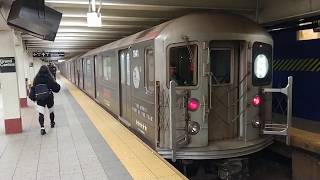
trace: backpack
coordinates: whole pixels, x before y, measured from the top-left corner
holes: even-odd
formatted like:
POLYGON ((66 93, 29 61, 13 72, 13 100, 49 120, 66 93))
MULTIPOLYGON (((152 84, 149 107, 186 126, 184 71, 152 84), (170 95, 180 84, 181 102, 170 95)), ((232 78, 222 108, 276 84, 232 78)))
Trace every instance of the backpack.
POLYGON ((49 98, 52 93, 50 89, 48 88, 47 84, 39 84, 34 87, 35 89, 35 99, 38 101, 45 100, 49 98))

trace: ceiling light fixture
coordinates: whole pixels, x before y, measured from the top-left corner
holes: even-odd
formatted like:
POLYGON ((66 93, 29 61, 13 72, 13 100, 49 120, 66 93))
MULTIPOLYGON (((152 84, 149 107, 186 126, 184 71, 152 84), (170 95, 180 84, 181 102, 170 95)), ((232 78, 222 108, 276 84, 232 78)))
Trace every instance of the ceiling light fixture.
POLYGON ((89 0, 89 10, 87 14, 87 26, 90 27, 101 27, 102 25, 101 14, 100 12, 102 4, 102 0, 100 0, 100 4, 98 9, 96 12, 96 4, 95 0, 89 0))

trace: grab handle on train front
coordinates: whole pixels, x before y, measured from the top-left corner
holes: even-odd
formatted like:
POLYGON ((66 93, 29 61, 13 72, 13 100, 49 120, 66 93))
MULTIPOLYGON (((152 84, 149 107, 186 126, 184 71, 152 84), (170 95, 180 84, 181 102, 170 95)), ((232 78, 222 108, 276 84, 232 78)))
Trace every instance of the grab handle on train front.
POLYGON ((176 103, 176 82, 171 80, 169 83, 169 111, 170 133, 170 139, 171 157, 172 161, 175 162, 176 160, 176 103))
POLYGON ((212 81, 213 73, 211 72, 209 72, 207 73, 209 78, 208 77, 209 85, 209 104, 208 102, 209 106, 209 109, 212 109, 212 81))
POLYGON ((265 126, 263 132, 264 134, 277 135, 286 136, 286 144, 289 145, 290 145, 290 139, 289 128, 291 127, 292 121, 292 94, 293 78, 294 77, 290 76, 288 78, 288 83, 286 87, 284 88, 277 88, 279 89, 273 88, 265 88, 263 89, 263 93, 281 93, 286 95, 287 97, 287 111, 286 124, 279 124, 273 123, 265 124, 265 126))

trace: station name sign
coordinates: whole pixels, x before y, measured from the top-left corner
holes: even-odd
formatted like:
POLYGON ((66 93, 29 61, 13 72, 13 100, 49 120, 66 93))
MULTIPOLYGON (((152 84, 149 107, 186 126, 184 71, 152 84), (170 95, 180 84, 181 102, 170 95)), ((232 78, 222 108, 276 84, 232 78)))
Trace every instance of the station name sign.
POLYGON ((16 72, 15 62, 15 58, 13 57, 0 57, 0 73, 16 72))
POLYGON ((63 57, 65 56, 64 52, 33 52, 33 57, 63 57))

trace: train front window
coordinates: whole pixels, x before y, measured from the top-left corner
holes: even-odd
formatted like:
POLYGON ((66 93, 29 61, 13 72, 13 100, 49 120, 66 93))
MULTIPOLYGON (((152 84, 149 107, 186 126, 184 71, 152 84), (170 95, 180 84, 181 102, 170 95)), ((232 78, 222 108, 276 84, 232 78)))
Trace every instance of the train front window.
POLYGON ((155 67, 154 50, 150 48, 145 50, 145 86, 147 89, 148 90, 153 92, 154 90, 154 84, 155 74, 154 76, 155 71, 155 67))
POLYGON ((210 60, 211 58, 210 65, 211 71, 213 76, 212 80, 212 84, 217 84, 215 85, 222 84, 226 84, 230 83, 230 79, 231 61, 231 49, 223 48, 215 48, 210 51, 210 60))
POLYGON ((174 80, 177 84, 177 86, 196 86, 197 84, 197 46, 195 45, 188 45, 186 46, 182 46, 174 47, 170 48, 170 52, 169 67, 168 71, 169 81, 174 80))

